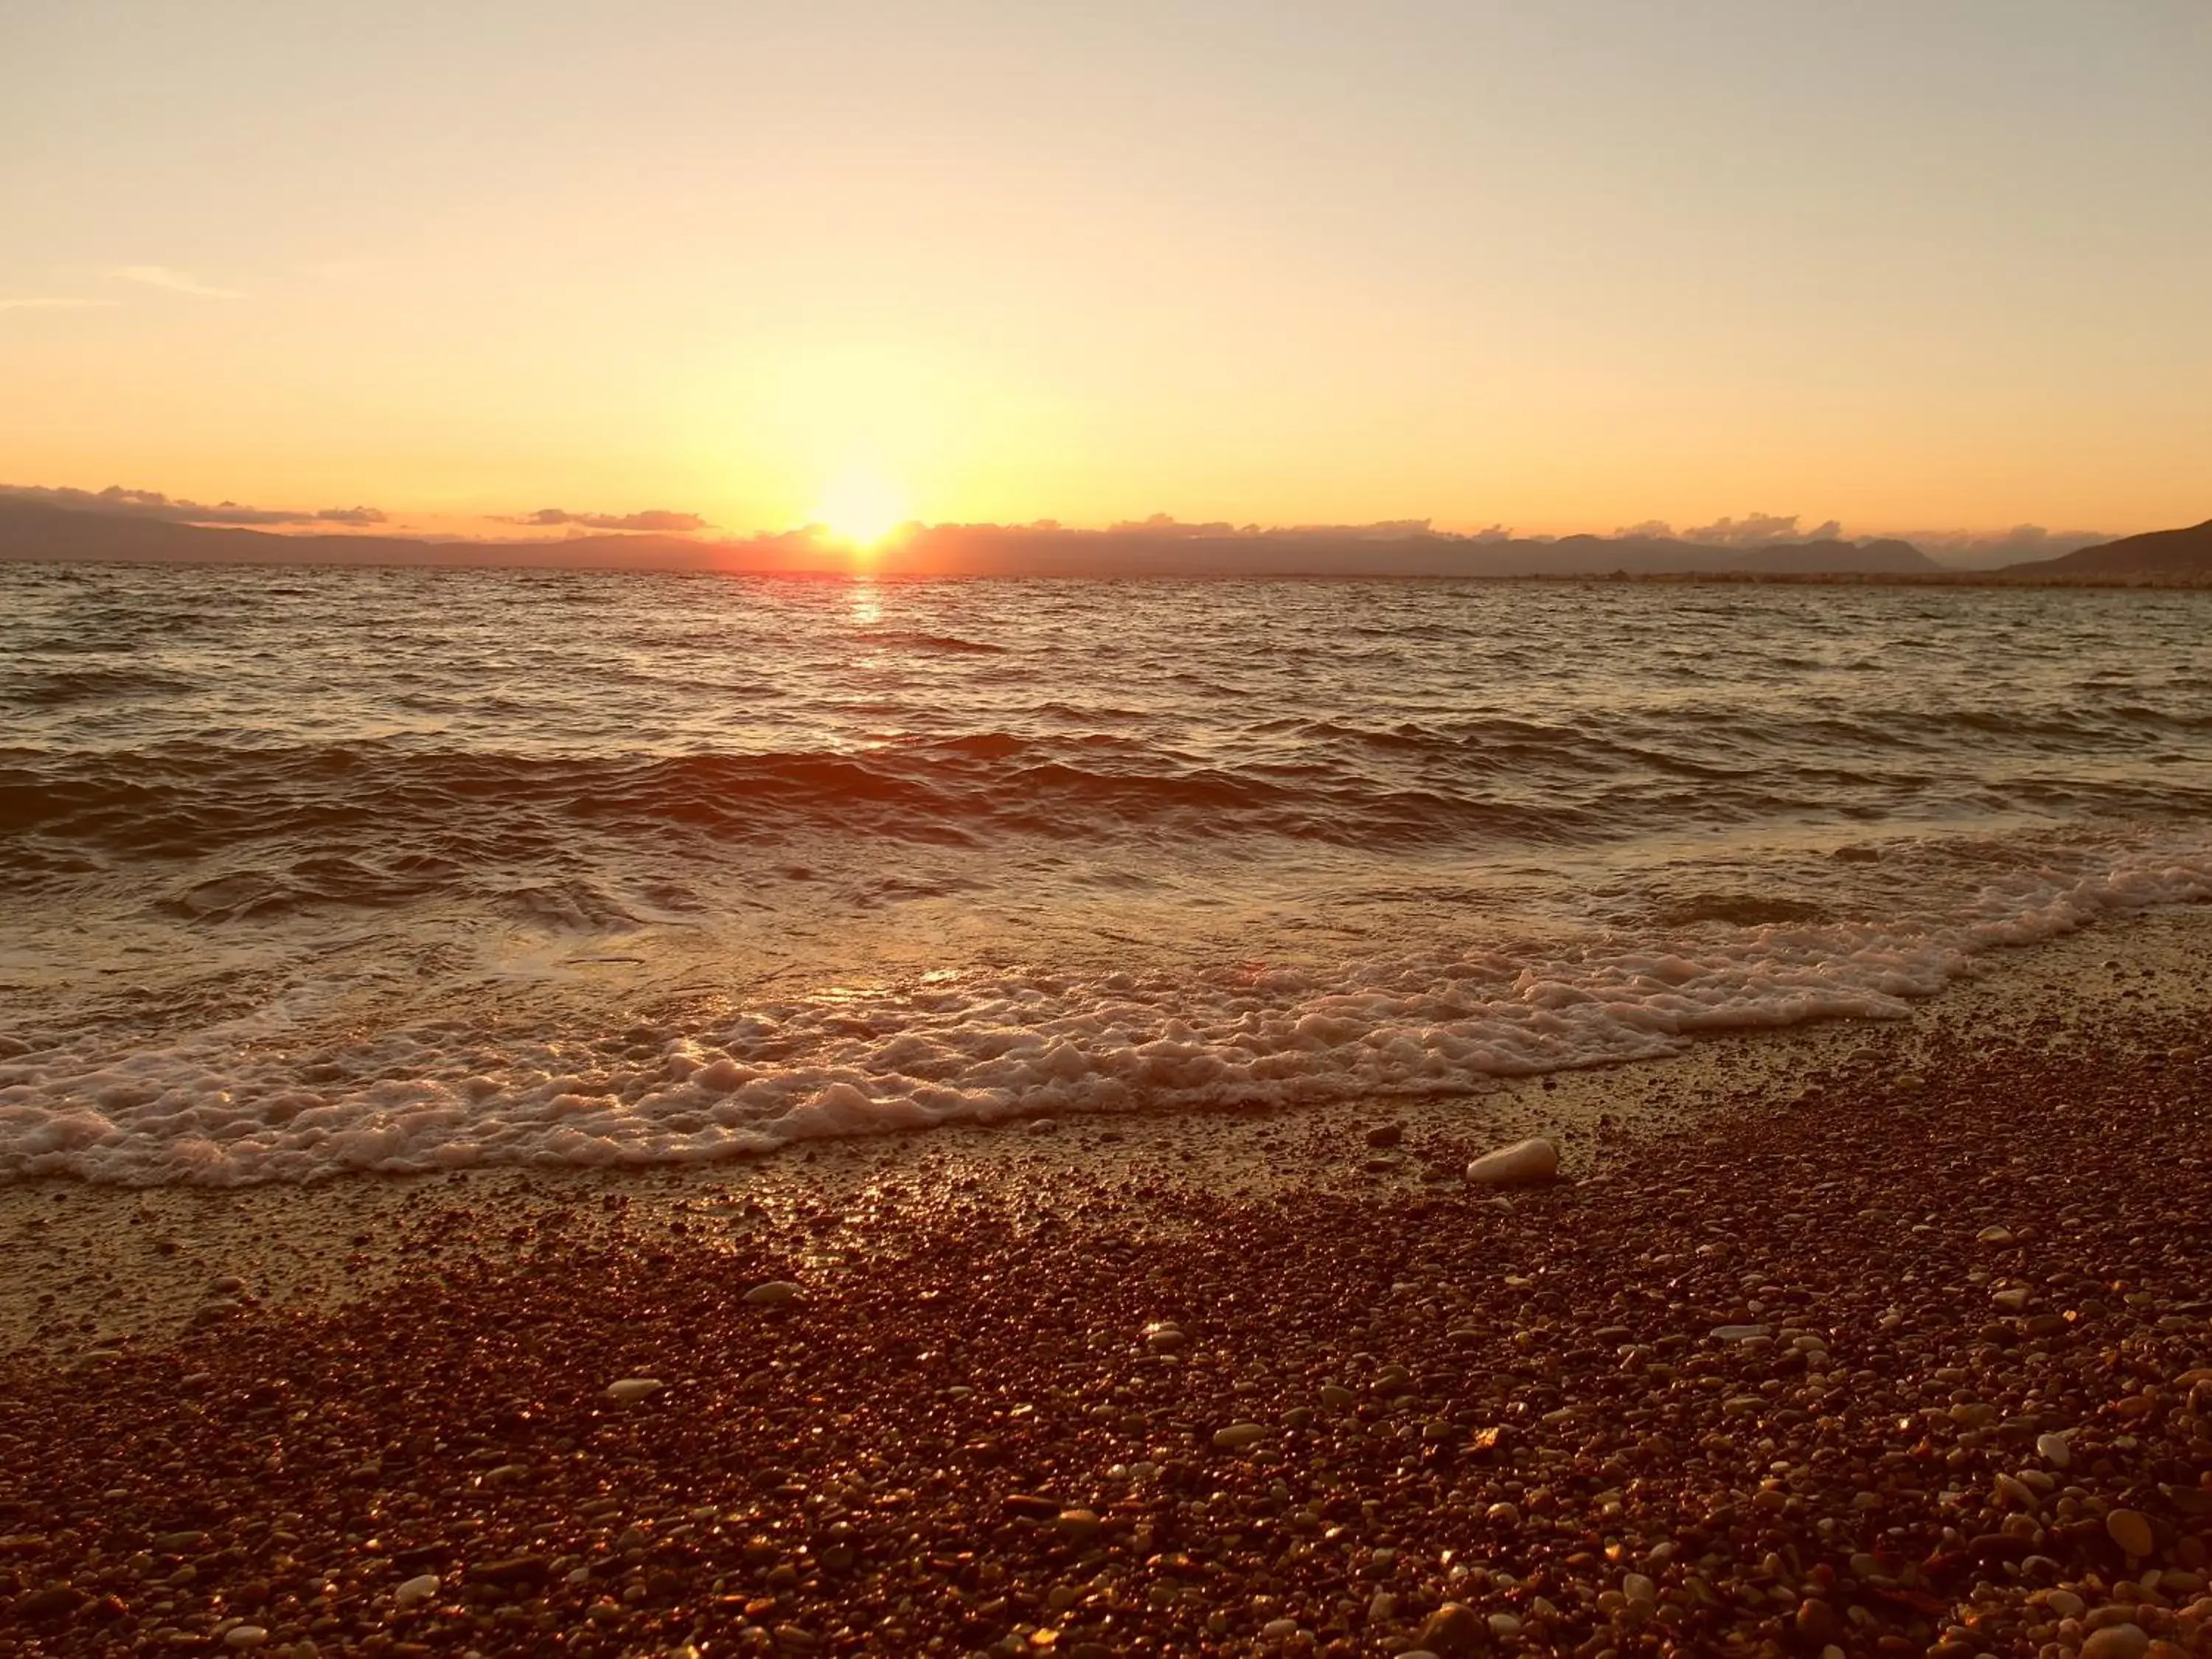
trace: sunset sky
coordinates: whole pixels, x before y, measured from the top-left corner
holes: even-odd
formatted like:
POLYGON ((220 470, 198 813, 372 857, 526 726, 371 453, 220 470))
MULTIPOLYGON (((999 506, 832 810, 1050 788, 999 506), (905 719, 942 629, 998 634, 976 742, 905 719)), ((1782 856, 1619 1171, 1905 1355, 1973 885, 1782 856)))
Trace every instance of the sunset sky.
POLYGON ((800 524, 830 501, 931 520, 1103 521, 1151 514, 1280 523, 1407 518, 1554 532, 1759 511, 1840 518, 1852 532, 2034 523, 2122 532, 2212 515, 2212 6, 2201 0, 1654 0, 1306 3, 580 0, 9 0, 0 31, 0 482, 386 512, 425 524, 492 514, 691 513, 734 532, 800 524))

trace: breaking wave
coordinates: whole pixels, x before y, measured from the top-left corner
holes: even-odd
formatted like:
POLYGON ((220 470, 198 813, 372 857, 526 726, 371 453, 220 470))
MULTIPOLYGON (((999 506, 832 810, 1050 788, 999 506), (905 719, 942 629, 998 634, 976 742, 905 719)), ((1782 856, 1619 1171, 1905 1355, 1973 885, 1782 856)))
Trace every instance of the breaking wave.
POLYGON ((951 583, 903 587, 539 572, 0 568, 0 1176, 228 1183, 487 1164, 631 1164, 746 1156, 811 1138, 1044 1114, 1217 1109, 1478 1091, 1491 1078, 1654 1057, 1707 1032, 1895 1014, 1995 946, 2031 943, 2132 909, 2212 898, 2212 718, 2203 703, 2201 594, 1358 583, 951 583))

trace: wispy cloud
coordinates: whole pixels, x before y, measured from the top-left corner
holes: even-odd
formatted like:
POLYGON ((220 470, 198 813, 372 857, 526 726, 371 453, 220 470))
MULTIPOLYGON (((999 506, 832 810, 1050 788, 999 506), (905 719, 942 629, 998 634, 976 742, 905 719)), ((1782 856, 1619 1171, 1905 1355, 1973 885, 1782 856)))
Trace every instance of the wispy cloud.
POLYGON ((134 265, 109 268, 104 274, 111 279, 135 283, 168 291, 210 299, 238 300, 246 297, 242 292, 204 283, 189 272, 161 265, 134 265))
POLYGON ((103 514, 202 525, 249 526, 334 524, 357 527, 387 523, 389 515, 380 509, 364 506, 306 510, 263 508, 228 501, 210 505, 170 497, 161 492, 114 486, 95 492, 75 488, 0 484, 0 495, 103 514))
POLYGON ((550 507, 525 515, 499 518, 497 521, 538 527, 574 526, 599 530, 664 532, 688 532, 708 527, 708 521, 696 514, 663 509, 651 509, 624 514, 577 513, 550 507))
POLYGON ((0 311, 21 310, 70 310, 112 307, 119 302, 112 300, 76 297, 22 297, 19 298, 0 298, 0 311))
POLYGON ((1725 516, 1709 525, 1688 528, 1681 533, 1684 540, 1703 544, 1741 547, 1832 540, 1841 538, 1843 526, 1832 518, 1808 529, 1800 529, 1801 514, 1779 515, 1753 512, 1738 520, 1725 516))

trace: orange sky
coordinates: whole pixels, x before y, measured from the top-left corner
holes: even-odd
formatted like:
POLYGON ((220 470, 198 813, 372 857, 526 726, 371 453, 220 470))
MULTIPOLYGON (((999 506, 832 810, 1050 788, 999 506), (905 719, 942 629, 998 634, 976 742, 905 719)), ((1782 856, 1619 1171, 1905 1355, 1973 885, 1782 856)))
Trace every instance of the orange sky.
POLYGON ((1597 3, 945 3, 704 6, 678 0, 340 5, 330 0, 15 0, 0 73, 0 481, 386 512, 436 527, 535 510, 693 512, 734 532, 803 523, 852 483, 925 520, 1358 521, 1407 517, 1554 532, 1759 511, 1840 518, 1852 532, 2033 523, 2121 532, 2211 515, 2212 12, 2197 0, 1964 0, 1820 7, 1749 0, 1597 3))

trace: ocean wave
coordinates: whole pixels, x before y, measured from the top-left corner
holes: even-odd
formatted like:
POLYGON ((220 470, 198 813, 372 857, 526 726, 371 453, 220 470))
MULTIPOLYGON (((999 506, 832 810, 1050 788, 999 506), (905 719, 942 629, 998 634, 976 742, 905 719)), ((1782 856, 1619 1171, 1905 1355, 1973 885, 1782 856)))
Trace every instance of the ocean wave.
POLYGON ((239 854, 248 846, 413 847, 507 861, 552 856, 587 834, 647 845, 678 835, 723 848, 780 842, 797 829, 824 830, 919 843, 974 844, 996 832, 1096 842, 1146 828, 1201 836, 1274 835, 1346 846, 1445 844, 1468 838, 1571 839, 1593 828, 1599 815, 1565 798, 1540 810, 1522 800, 1483 798, 1480 778, 1410 784, 1326 762, 1304 766, 1263 760, 1220 766, 1100 735, 1045 739, 984 733, 852 751, 594 758, 430 751, 362 744, 295 750, 183 744, 161 750, 0 759, 0 868, 25 848, 92 847, 112 857, 167 860, 239 854))
POLYGON ((1587 847, 1693 826, 2027 812, 2183 817, 2212 810, 2212 768, 2114 761, 2084 744, 2057 763, 2030 754, 1954 776, 1923 762, 1869 761, 1833 743, 1786 764, 1751 741, 1686 744, 1659 734, 1490 720, 1376 729, 1314 720, 1228 755, 1122 733, 984 731, 805 751, 609 756, 454 751, 403 741, 245 746, 201 742, 84 753, 0 750, 0 873, 49 870, 88 849, 109 860, 221 859, 283 867, 326 850, 382 868, 399 848, 454 861, 506 864, 685 844, 708 859, 812 831, 914 844, 990 847, 1010 836, 1095 843, 1146 835, 1195 842, 1249 836, 1377 849, 1587 847))
POLYGON ((868 646, 917 651, 970 655, 1006 655, 1006 647, 951 635, 892 629, 868 628, 855 631, 857 639, 868 646))
POLYGON ((124 666, 100 665, 11 675, 0 679, 0 707, 12 702, 33 709, 46 709, 102 702, 166 698, 184 695, 194 689, 191 682, 181 677, 124 666))
POLYGON ((613 1042, 518 1035, 495 1045, 461 1019, 319 1043, 281 1009, 158 1046, 13 1042, 0 1066, 0 1176, 67 1176, 106 1182, 226 1185, 498 1164, 642 1165, 747 1157, 805 1140, 1048 1115, 1267 1107, 1474 1092, 1490 1079, 1664 1056, 1698 1036, 1840 1018, 1893 1018, 1959 975, 1979 951, 2050 939, 2120 911, 2212 899, 2212 851, 2143 853, 2085 873, 2011 872, 1938 921, 1843 924, 1794 917, 1740 925, 1756 912, 1708 902, 1692 928, 1546 956, 1437 951, 1322 969, 1249 963, 1193 975, 1133 969, 1090 976, 1006 970, 933 974, 887 988, 758 1002, 705 1025, 629 1024, 613 1042))
POLYGON ((3 1167, 125 1179, 260 1179, 441 1162, 716 1157, 817 1133, 1043 1110, 1266 1103, 1469 1087, 1513 1068, 1592 1064, 1664 1050, 1704 1029, 1894 1010, 2000 933, 2068 926, 2153 894, 2180 892, 2212 804, 2201 596, 1364 583, 791 583, 604 574, 0 566, 0 1036, 30 1047, 0 1081, 3 1167), (950 976, 845 995, 818 988, 928 969, 950 976), (1277 963, 1262 974, 1206 967, 1245 956, 1277 963))

